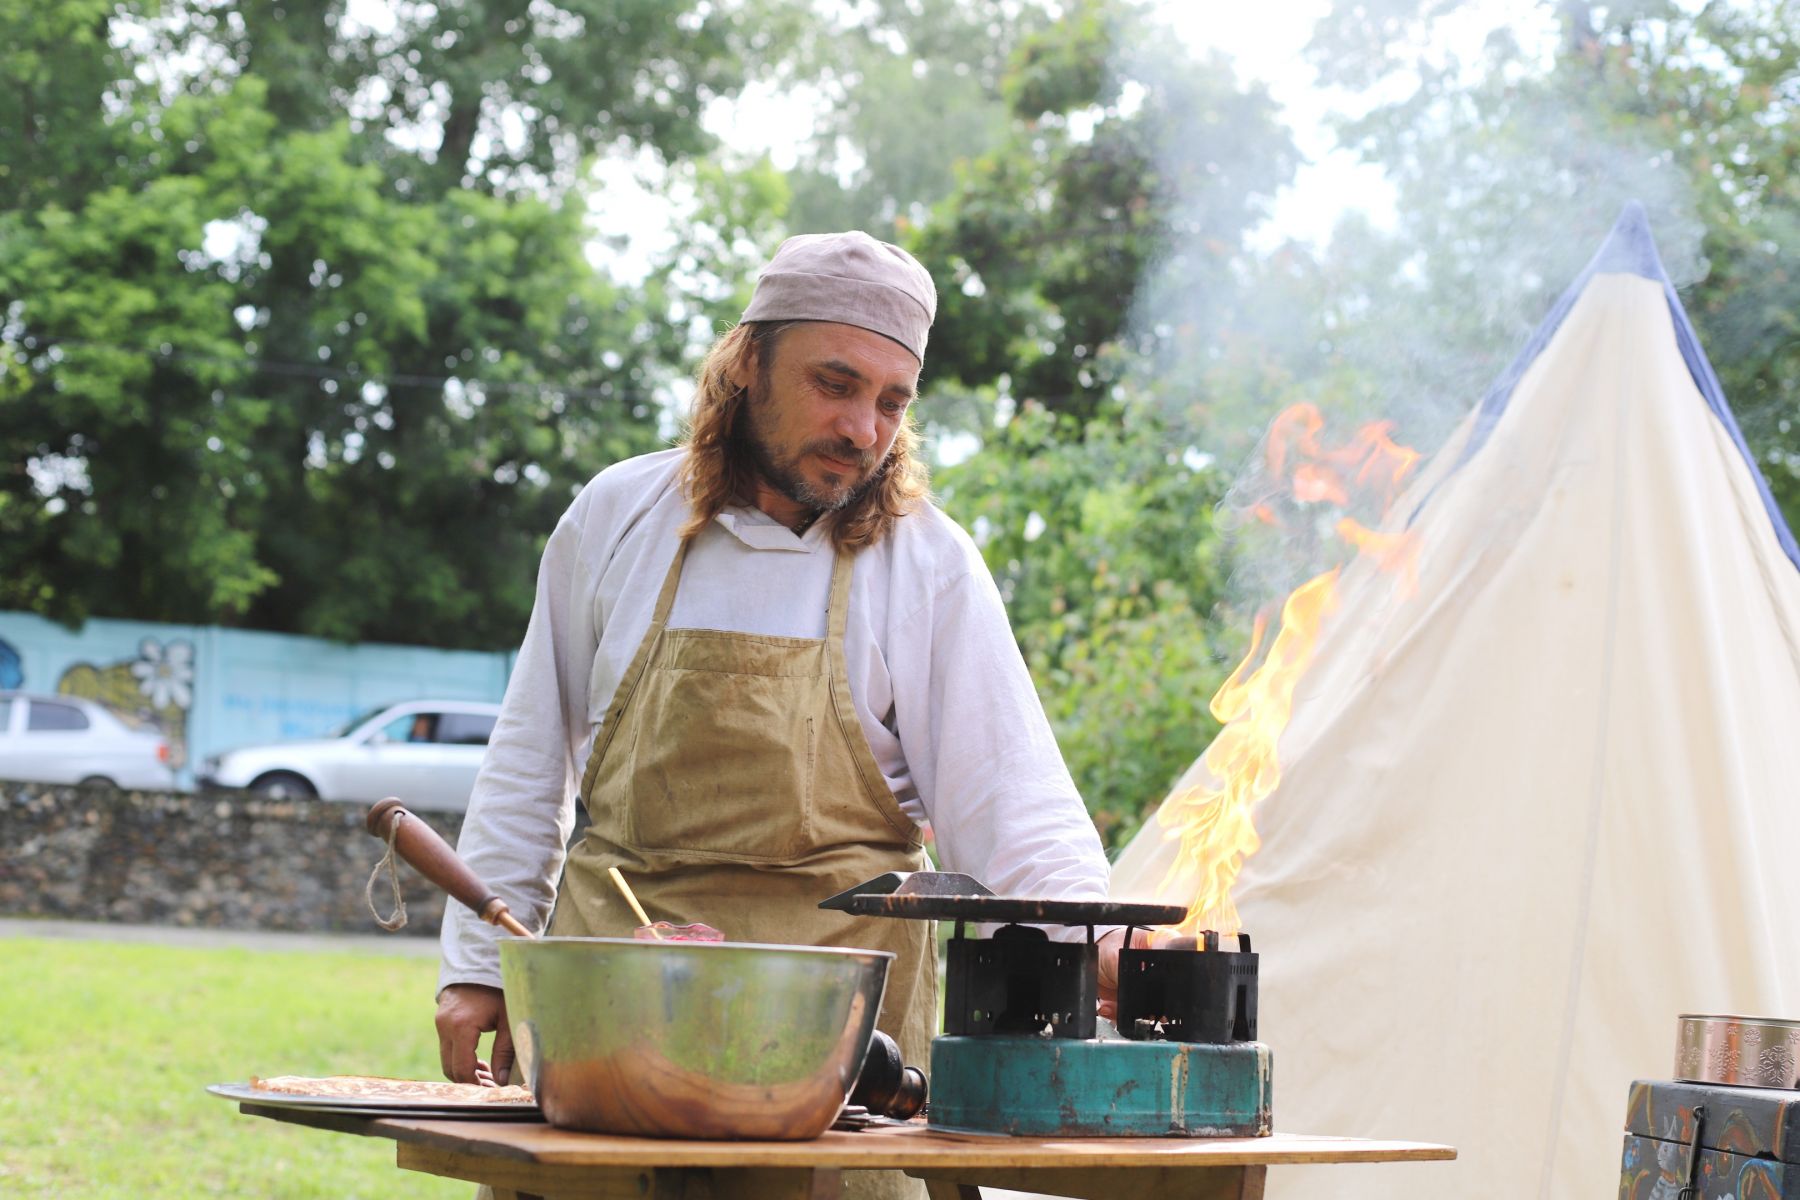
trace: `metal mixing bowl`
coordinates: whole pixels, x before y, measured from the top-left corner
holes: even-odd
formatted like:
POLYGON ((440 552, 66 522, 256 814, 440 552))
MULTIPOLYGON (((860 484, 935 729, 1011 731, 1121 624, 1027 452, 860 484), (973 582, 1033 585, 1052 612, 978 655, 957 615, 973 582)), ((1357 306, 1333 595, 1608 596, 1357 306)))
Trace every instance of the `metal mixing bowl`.
POLYGON ((500 942, 503 983, 520 1069, 552 1126, 593 1132, 702 1139, 804 1140, 827 1130, 853 1087, 871 1039, 892 953, 851 949, 600 938, 548 938, 500 942))

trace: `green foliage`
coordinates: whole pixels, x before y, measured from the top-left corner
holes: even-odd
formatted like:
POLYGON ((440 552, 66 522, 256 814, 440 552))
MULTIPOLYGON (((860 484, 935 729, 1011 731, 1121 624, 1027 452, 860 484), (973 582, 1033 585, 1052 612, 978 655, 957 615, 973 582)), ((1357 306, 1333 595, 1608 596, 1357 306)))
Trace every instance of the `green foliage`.
POLYGON ((1034 407, 1024 412, 983 453, 937 477, 946 510, 974 532, 1006 600, 1013 625, 1074 777, 1109 845, 1119 845, 1217 731, 1205 708, 1225 673, 1219 650, 1231 639, 1211 619, 1224 589, 1223 554, 1212 519, 1225 479, 1197 456, 1179 429, 1139 406, 1123 422, 1094 424, 1078 437, 1071 420, 1034 407))
POLYGON ((793 233, 862 228, 892 240, 928 219, 928 211, 955 189, 958 166, 996 148, 1006 136, 1009 108, 1000 91, 1008 59, 1020 42, 1049 21, 1040 0, 970 5, 959 0, 874 0, 857 8, 852 26, 819 30, 806 63, 816 86, 829 100, 791 178, 793 200, 787 223, 793 233))
POLYGON ((1800 244, 1800 139, 1792 119, 1794 89, 1800 78, 1800 14, 1790 5, 1711 6, 1673 25, 1682 37, 1674 46, 1658 46, 1641 23, 1633 26, 1629 53, 1614 49, 1607 63, 1623 63, 1621 90, 1652 79, 1654 94, 1685 95, 1691 102, 1651 114, 1638 109, 1637 120, 1652 127, 1700 186, 1701 216, 1707 232, 1701 248, 1711 268, 1686 297, 1691 316, 1791 528, 1800 529, 1800 281, 1794 270, 1793 249, 1800 244))
POLYGON ((793 196, 788 178, 765 158, 732 166, 718 159, 703 159, 684 166, 684 183, 691 186, 694 204, 694 228, 681 244, 672 262, 661 267, 660 276, 672 297, 671 310, 686 320, 691 329, 690 348, 698 354, 720 333, 734 324, 749 301, 756 274, 774 246, 786 236, 784 220, 793 196))
POLYGON ((215 273, 192 273, 184 262, 216 203, 203 176, 170 174, 133 189, 116 185, 93 191, 75 212, 55 205, 0 217, 0 294, 23 297, 8 310, 7 340, 23 348, 0 381, 0 443, 11 469, 0 481, 7 502, 0 515, 0 604, 78 619, 93 611, 128 612, 150 619, 177 619, 192 612, 237 611, 274 577, 261 562, 237 500, 258 490, 244 470, 247 446, 267 417, 267 405, 242 393, 250 365, 231 318, 232 287, 215 273), (32 336, 37 329, 59 331, 55 338, 32 336))
POLYGON ((116 134, 97 99, 123 72, 122 56, 109 45, 109 24, 114 6, 111 0, 75 0, 49 5, 33 5, 27 0, 0 0, 0 77, 8 82, 0 91, 0 128, 9 132, 0 141, 0 211, 23 210, 53 201, 66 203, 96 183, 111 162, 116 134))
POLYGON ((583 162, 613 143, 649 145, 672 155, 695 155, 709 146, 698 119, 705 102, 740 85, 742 72, 780 49, 768 44, 769 16, 756 4, 673 4, 660 0, 508 0, 388 6, 363 18, 387 23, 362 26, 345 0, 166 0, 148 27, 154 38, 146 56, 164 61, 196 34, 217 49, 224 76, 256 75, 269 85, 269 106, 284 129, 322 131, 349 119, 363 159, 380 162, 400 194, 413 197, 437 196, 463 187, 492 192, 560 191, 575 184, 583 162))
POLYGON ((1505 361, 1630 198, 1646 203, 1668 267, 1791 525, 1800 524, 1800 435, 1792 420, 1800 400, 1799 283, 1788 264, 1800 235, 1800 184, 1792 106, 1800 54, 1800 17, 1790 4, 1716 5, 1545 3, 1530 15, 1549 32, 1549 56, 1527 35, 1496 29, 1473 60, 1450 59, 1429 34, 1450 6, 1414 2, 1379 6, 1343 5, 1321 26, 1313 51, 1327 81, 1383 97, 1343 127, 1346 136, 1398 184, 1400 226, 1390 237, 1359 237, 1334 248, 1329 270, 1347 283, 1336 328, 1323 332, 1364 368, 1403 340, 1430 348, 1435 358, 1390 373, 1396 389, 1472 398, 1505 361))
MULTIPOLYGON (((586 231, 580 192, 555 205, 530 197, 494 197, 464 190, 432 206, 409 205, 393 210, 406 218, 384 237, 338 245, 306 232, 316 204, 303 199, 286 223, 298 243, 271 248, 275 263, 323 282, 283 322, 273 316, 284 295, 271 296, 267 353, 279 360, 333 363, 335 373, 264 382, 282 397, 286 441, 303 452, 306 470, 287 476, 281 508, 311 514, 298 538, 273 529, 265 547, 286 579, 332 579, 341 586, 272 590, 252 612, 254 623, 336 637, 498 647, 515 642, 529 609, 537 552, 569 497, 598 467, 654 445, 653 385, 661 364, 679 356, 679 342, 650 316, 654 296, 628 297, 588 269, 580 251, 586 231)), ((372 221, 330 216, 366 192, 353 187, 316 205, 320 220, 332 228, 368 229, 372 221)))
POLYGON ((648 0, 586 0, 557 7, 515 1, 393 9, 391 29, 360 27, 341 2, 171 3, 134 9, 78 4, 0 10, 0 53, 21 85, 0 101, 0 116, 30 136, 0 143, 0 454, 0 603, 76 623, 89 615, 232 623, 332 637, 489 648, 515 644, 529 608, 537 550, 576 487, 608 462, 656 444, 659 389, 687 348, 658 278, 627 294, 589 268, 585 162, 601 147, 632 140, 682 155, 703 147, 698 110, 770 46, 740 5, 678 12, 648 0))
POLYGON ((1070 7, 1063 19, 1029 39, 1016 51, 1002 88, 1011 113, 1027 123, 1060 116, 1079 110, 1115 104, 1119 97, 1119 81, 1111 73, 1111 65, 1117 56, 1120 27, 1132 14, 1128 6, 1088 2, 1070 7))
MULTIPOLYGON (((1308 399, 1338 417, 1396 417, 1401 439, 1428 447, 1475 401, 1629 197, 1645 200, 1699 331, 1791 524, 1800 524, 1800 285, 1789 261, 1800 234, 1795 122, 1800 15, 1776 0, 1720 5, 1542 3, 1458 58, 1430 33, 1461 7, 1452 0, 1343 1, 1320 26, 1311 54, 1326 84, 1346 90, 1341 133, 1397 186, 1397 229, 1347 220, 1327 247, 1245 248, 1298 159, 1270 98, 1217 59, 1195 59, 1134 0, 867 0, 850 8, 755 1, 507 0, 393 6, 369 26, 342 0, 76 0, 37 8, 0 0, 1 127, 0 259, 0 604, 74 621, 97 613, 458 646, 510 646, 524 625, 538 548, 575 487, 608 462, 658 443, 677 371, 744 303, 755 266, 786 233, 857 225, 912 247, 941 290, 920 414, 934 445, 982 448, 937 479, 950 511, 977 531, 1078 782, 1115 845, 1213 734, 1205 706, 1244 632, 1223 606, 1230 555, 1215 516, 1234 464, 1282 405, 1308 399), (585 181, 598 155, 657 151, 669 200, 694 216, 666 260, 629 288, 587 266, 593 240, 622 233, 585 181), (818 122, 793 171, 711 146, 699 114, 747 78, 799 86, 818 99, 818 122)), ((1285 560, 1259 578, 1258 601, 1299 580, 1285 560)))
POLYGON ((933 370, 972 388, 991 387, 1082 421, 1113 411, 1120 366, 1153 351, 1162 335, 1138 310, 1146 277, 1172 278, 1184 294, 1226 295, 1233 290, 1230 268, 1244 234, 1293 167, 1294 150, 1262 91, 1241 89, 1223 60, 1195 61, 1170 37, 1158 37, 1133 8, 1103 0, 1086 0, 1017 50, 1002 88, 1013 108, 1014 124, 1004 145, 963 168, 958 188, 913 243, 940 283, 940 314, 933 341, 933 370))
POLYGON ((1238 635, 1218 617, 1228 568, 1213 516, 1228 480, 1197 447, 1209 410, 1233 403, 1217 386, 1246 379, 1228 362, 1158 378, 1144 367, 1175 348, 1211 346, 1204 322, 1232 312, 1243 236, 1292 167, 1293 150, 1265 95, 1242 89, 1224 63, 1194 61, 1169 38, 1159 38, 1132 6, 1092 0, 1020 42, 999 85, 1012 113, 1004 143, 960 169, 958 187, 912 240, 940 283, 940 308, 928 366, 928 414, 948 393, 984 440, 980 453, 937 477, 948 511, 976 532, 1071 770, 1109 846, 1122 843, 1217 732, 1207 709, 1238 635))

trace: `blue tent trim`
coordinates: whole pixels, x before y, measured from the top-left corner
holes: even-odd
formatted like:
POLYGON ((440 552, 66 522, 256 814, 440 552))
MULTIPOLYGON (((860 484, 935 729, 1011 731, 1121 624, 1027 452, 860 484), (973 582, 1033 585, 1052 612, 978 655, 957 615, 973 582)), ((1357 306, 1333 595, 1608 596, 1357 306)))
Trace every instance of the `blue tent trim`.
POLYGON ((1594 275, 1628 273, 1661 283, 1669 307, 1680 352, 1705 403, 1729 435, 1749 469, 1781 547, 1794 566, 1800 569, 1800 550, 1760 470, 1723 395, 1723 391, 1669 279, 1654 241, 1643 205, 1634 200, 1626 205, 1608 236, 1590 262, 1564 292, 1514 360, 1482 397, 1472 434, 1457 463, 1458 469, 1482 448, 1500 420, 1520 379, 1553 337, 1594 275))

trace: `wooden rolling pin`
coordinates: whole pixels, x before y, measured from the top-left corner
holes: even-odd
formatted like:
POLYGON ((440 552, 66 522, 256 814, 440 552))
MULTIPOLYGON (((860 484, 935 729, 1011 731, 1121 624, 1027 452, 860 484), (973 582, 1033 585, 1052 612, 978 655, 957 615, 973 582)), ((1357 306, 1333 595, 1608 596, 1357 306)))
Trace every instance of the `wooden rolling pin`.
POLYGON ((375 804, 368 812, 365 823, 368 832, 386 844, 391 841, 395 853, 421 874, 478 915, 485 922, 498 926, 519 937, 530 939, 535 936, 511 915, 508 905, 472 871, 434 829, 404 807, 402 800, 390 797, 375 804))

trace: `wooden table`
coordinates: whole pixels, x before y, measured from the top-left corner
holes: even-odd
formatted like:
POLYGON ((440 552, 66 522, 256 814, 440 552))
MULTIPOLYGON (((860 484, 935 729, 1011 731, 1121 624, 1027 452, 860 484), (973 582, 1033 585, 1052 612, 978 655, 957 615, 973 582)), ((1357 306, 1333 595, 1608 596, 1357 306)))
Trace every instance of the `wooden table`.
POLYGON ((1456 1150, 1433 1144, 1285 1134, 1241 1139, 1047 1139, 957 1135, 929 1130, 919 1121, 828 1134, 809 1142, 700 1142, 606 1136, 556 1130, 542 1123, 364 1118, 241 1103, 243 1113, 324 1129, 395 1140, 398 1167, 490 1185, 499 1200, 831 1200, 839 1196, 841 1173, 854 1170, 897 1169, 925 1181, 934 1200, 977 1200, 981 1186, 1101 1200, 1259 1200, 1270 1164, 1449 1161, 1456 1150))

